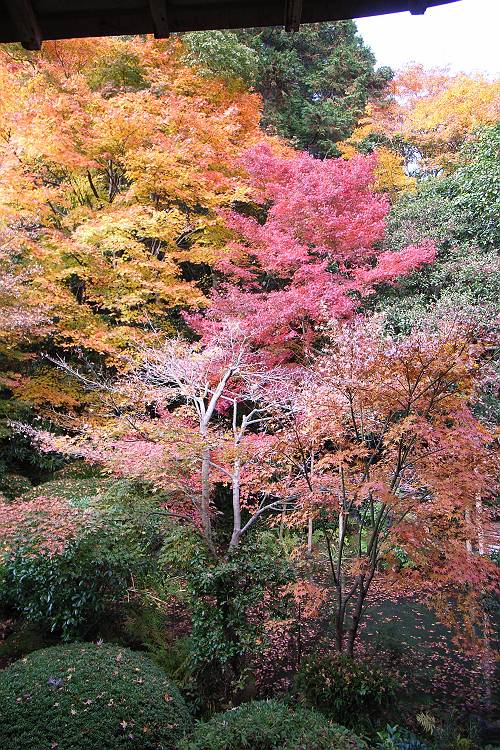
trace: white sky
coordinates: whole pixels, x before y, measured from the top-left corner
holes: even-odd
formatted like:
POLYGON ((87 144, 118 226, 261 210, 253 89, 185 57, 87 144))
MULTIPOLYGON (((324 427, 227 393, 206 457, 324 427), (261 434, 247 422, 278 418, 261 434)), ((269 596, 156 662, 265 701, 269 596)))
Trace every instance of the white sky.
POLYGON ((408 12, 372 17, 357 20, 358 29, 365 42, 370 46, 376 57, 379 65, 388 65, 396 70, 410 62, 422 63, 426 67, 440 67, 449 66, 452 71, 484 72, 491 76, 500 75, 500 0, 459 0, 448 4, 428 9, 423 16, 413 16, 408 12))

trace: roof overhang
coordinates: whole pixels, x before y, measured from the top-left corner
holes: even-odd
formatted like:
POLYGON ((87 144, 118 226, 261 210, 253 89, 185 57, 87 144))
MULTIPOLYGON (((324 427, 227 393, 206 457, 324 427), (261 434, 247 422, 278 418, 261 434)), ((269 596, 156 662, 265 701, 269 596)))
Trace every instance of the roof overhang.
POLYGON ((0 0, 0 42, 20 42, 28 49, 39 49, 43 40, 119 35, 150 34, 163 38, 174 32, 284 25, 287 30, 297 30, 300 24, 360 17, 405 11, 420 15, 429 7, 445 4, 457 0, 0 0))

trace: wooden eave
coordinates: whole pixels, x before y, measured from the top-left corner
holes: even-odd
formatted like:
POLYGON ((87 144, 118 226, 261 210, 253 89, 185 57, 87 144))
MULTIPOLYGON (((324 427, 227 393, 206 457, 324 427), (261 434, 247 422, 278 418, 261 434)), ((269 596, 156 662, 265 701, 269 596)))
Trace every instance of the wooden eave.
POLYGON ((284 26, 289 30, 297 30, 300 24, 360 17, 405 11, 422 14, 427 8, 458 0, 0 0, 0 42, 20 42, 28 49, 39 49, 43 40, 121 35, 152 34, 162 39, 173 32, 272 26, 284 26))

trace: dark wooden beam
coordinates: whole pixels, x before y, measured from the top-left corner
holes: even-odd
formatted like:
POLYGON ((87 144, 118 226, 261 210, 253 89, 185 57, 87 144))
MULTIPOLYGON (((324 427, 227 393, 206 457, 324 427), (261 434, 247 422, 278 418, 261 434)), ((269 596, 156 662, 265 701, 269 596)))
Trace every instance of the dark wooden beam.
POLYGON ((278 26, 284 23, 291 30, 298 27, 298 21, 303 24, 367 16, 391 12, 416 11, 460 0, 302 0, 302 12, 296 0, 288 0, 284 19, 285 0, 33 0, 32 4, 24 0, 0 0, 0 42, 23 42, 27 47, 38 48, 42 39, 61 39, 116 35, 151 34, 161 37, 180 32, 214 29, 228 29, 261 26, 278 26), (33 15, 33 7, 36 12, 36 20, 33 15))
POLYGON ((167 11, 167 0, 149 0, 150 10, 153 21, 154 33, 155 38, 168 38, 170 34, 170 29, 167 11))
POLYGON ((4 0, 14 26, 18 35, 18 38, 24 48, 30 50, 39 50, 41 47, 42 37, 38 23, 30 0, 4 0))
POLYGON ((423 15, 427 9, 427 2, 424 0, 412 0, 409 3, 409 10, 412 15, 423 15))
POLYGON ((295 32, 299 30, 302 14, 302 0, 285 0, 285 17, 284 22, 285 30, 295 32))

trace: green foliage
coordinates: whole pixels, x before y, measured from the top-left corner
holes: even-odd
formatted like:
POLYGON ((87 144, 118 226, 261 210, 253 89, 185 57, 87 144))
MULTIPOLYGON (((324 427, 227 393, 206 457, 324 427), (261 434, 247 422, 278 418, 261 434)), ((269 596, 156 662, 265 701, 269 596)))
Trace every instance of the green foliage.
POLYGON ((210 721, 198 725, 192 734, 180 743, 179 750, 348 750, 361 750, 366 747, 365 743, 351 732, 342 727, 329 724, 324 717, 314 711, 301 708, 294 709, 278 701, 257 701, 248 703, 213 717, 210 721))
POLYGON ((500 212, 500 122, 493 126, 484 128, 477 133, 475 138, 462 149, 460 166, 449 178, 447 186, 448 192, 456 207, 462 214, 465 220, 464 239, 476 242, 482 247, 496 249, 500 248, 500 223, 498 219, 500 212))
POLYGON ((22 499, 27 501, 41 496, 41 495, 60 498, 68 501, 73 505, 77 505, 84 508, 92 504, 101 494, 105 492, 109 484, 109 479, 97 476, 91 477, 80 476, 80 477, 55 474, 53 479, 49 481, 41 483, 34 487, 30 486, 29 490, 24 492, 22 499))
POLYGON ((336 655, 321 657, 304 662, 296 679, 296 688, 301 700, 307 705, 316 708, 334 721, 357 728, 369 726, 379 721, 381 712, 389 706, 395 697, 395 685, 389 676, 381 669, 371 664, 342 655, 336 655))
POLYGON ((388 219, 385 246, 387 250, 398 250, 408 244, 418 242, 425 238, 433 239, 444 252, 457 245, 474 245, 485 250, 497 249, 500 245, 500 237, 497 218, 500 208, 500 125, 481 129, 476 135, 460 152, 457 169, 449 176, 430 178, 419 183, 417 192, 404 195, 393 207, 388 219))
POLYGON ((1 567, 3 574, 0 580, 0 605, 24 616, 28 622, 38 623, 44 626, 51 632, 59 634, 63 640, 70 640, 96 631, 106 611, 123 597, 129 584, 131 572, 139 573, 145 565, 141 544, 134 532, 121 524, 110 523, 107 527, 96 530, 88 530, 75 540, 68 542, 62 553, 49 555, 29 546, 19 545, 11 552, 6 554, 1 567))
POLYGON ((60 469, 54 472, 51 478, 52 480, 65 479, 83 479, 102 478, 101 468, 81 460, 75 460, 66 464, 60 469))
POLYGON ((187 709, 178 691, 158 668, 142 655, 114 646, 86 644, 73 644, 69 646, 58 646, 38 651, 15 663, 0 673, 0 704, 2 708, 2 720, 0 724, 0 746, 12 750, 98 750, 133 747, 139 750, 175 750, 179 739, 189 730, 191 722, 187 709))
POLYGON ((149 86, 144 75, 144 71, 137 56, 131 53, 124 52, 100 59, 98 64, 94 65, 87 71, 86 76, 89 86, 92 90, 102 89, 103 87, 120 88, 126 88, 134 90, 138 90, 149 86))
POLYGON ((452 199, 447 192, 447 178, 432 178, 419 183, 415 192, 403 193, 393 206, 388 216, 386 232, 384 240, 384 249, 398 251, 410 244, 417 244, 427 238, 433 240, 442 252, 448 251, 462 241, 466 230, 466 219, 457 208, 452 199))
POLYGON ((430 750, 430 746, 409 730, 396 725, 394 726, 387 725, 386 729, 377 733, 378 741, 375 746, 377 750, 430 750))
POLYGON ((260 545, 258 537, 246 541, 240 545, 223 560, 212 560, 204 551, 195 555, 189 567, 188 576, 189 605, 192 619, 192 637, 193 659, 196 666, 227 668, 234 677, 239 676, 244 663, 251 655, 260 651, 265 644, 265 619, 281 612, 286 601, 281 595, 281 587, 292 580, 293 574, 289 565, 277 557, 277 549, 273 553, 260 545))
POLYGON ((497 252, 500 240, 497 217, 500 206, 500 178, 498 154, 500 147, 500 127, 485 128, 461 153, 459 167, 450 176, 430 178, 420 183, 416 192, 403 195, 392 208, 389 214, 384 246, 388 250, 398 251, 409 244, 417 244, 425 238, 434 240, 438 249, 436 262, 401 280, 397 286, 383 288, 372 302, 385 318, 389 329, 396 333, 406 333, 431 313, 438 319, 448 312, 457 311, 481 324, 490 325, 496 319, 498 299, 500 295, 500 267, 497 252))
POLYGON ((175 575, 185 575, 191 567, 195 558, 200 555, 204 554, 205 546, 199 533, 193 528, 189 526, 174 525, 169 528, 164 537, 162 546, 159 554, 158 563, 161 569, 168 572, 170 576, 175 575))
POLYGON ((147 651, 148 655, 180 688, 184 694, 191 691, 194 683, 190 667, 191 659, 191 651, 190 640, 187 636, 176 638, 167 612, 161 607, 143 603, 141 607, 136 608, 130 611, 125 622, 124 630, 127 641, 137 645, 147 651))
POLYGON ((298 33, 290 34, 279 28, 256 29, 238 32, 239 40, 256 51, 259 59, 256 87, 264 101, 263 125, 288 139, 300 148, 304 148, 319 156, 333 156, 337 154, 335 143, 349 136, 363 113, 369 96, 377 96, 392 76, 392 70, 385 68, 375 70, 375 58, 356 31, 356 26, 351 20, 332 23, 303 25, 298 33))
POLYGON ((381 291, 376 301, 377 310, 384 316, 387 328, 395 334, 406 333, 423 321, 434 317, 437 321, 447 313, 459 312, 480 324, 488 326, 494 322, 497 314, 497 301, 500 295, 500 265, 495 252, 468 246, 458 246, 448 251, 441 251, 435 263, 423 271, 415 272, 398 283, 397 287, 387 288, 381 291))
POLYGON ((223 79, 228 84, 240 83, 250 87, 255 81, 258 74, 258 56, 254 49, 239 41, 238 37, 235 33, 228 31, 211 31, 184 34, 182 38, 188 52, 185 57, 185 62, 190 65, 196 65, 201 74, 207 76, 213 76, 223 79))

